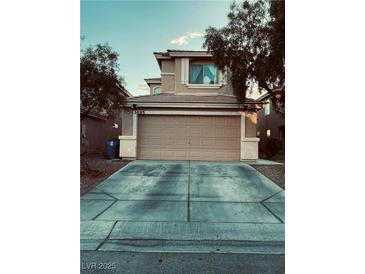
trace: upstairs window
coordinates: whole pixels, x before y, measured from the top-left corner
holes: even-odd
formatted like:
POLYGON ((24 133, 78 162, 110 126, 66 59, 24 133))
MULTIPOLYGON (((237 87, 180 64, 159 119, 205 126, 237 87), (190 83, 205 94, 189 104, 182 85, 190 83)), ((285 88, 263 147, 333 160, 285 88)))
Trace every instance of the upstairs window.
POLYGON ((153 94, 157 94, 161 93, 161 87, 155 87, 153 90, 153 94))
POLYGON ((190 64, 189 71, 189 83, 192 84, 218 84, 218 75, 216 66, 212 64, 190 64))

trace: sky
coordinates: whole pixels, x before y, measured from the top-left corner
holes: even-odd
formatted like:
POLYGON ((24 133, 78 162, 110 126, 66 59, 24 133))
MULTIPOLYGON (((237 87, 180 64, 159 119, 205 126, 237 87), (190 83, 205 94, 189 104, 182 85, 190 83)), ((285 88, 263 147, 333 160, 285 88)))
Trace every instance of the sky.
POLYGON ((127 90, 131 92, 134 96, 147 94, 149 90, 144 78, 160 77, 160 69, 152 52, 159 51, 165 51, 169 49, 202 50, 203 38, 202 36, 208 26, 221 27, 228 23, 227 15, 231 1, 220 1, 81 1, 80 36, 86 36, 81 43, 81 48, 100 43, 108 43, 119 55, 120 74, 124 77, 127 90))

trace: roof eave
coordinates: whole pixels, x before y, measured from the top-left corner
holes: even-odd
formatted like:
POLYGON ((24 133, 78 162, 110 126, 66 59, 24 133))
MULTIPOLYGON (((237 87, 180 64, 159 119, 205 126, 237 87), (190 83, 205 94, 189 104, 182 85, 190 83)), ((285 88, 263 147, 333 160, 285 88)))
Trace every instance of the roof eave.
POLYGON ((233 109, 260 109, 262 108, 262 104, 258 103, 246 103, 242 104, 238 103, 221 103, 199 102, 144 102, 128 100, 127 106, 132 107, 138 108, 139 107, 162 108, 205 108, 212 109, 216 108, 233 109))

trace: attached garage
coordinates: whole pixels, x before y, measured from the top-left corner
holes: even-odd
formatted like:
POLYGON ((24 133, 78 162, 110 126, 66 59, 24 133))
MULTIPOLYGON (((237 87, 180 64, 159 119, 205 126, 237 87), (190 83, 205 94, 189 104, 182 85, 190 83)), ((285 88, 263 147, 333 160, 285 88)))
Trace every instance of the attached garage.
POLYGON ((240 149, 241 116, 212 116, 178 115, 138 115, 138 122, 137 145, 137 159, 189 160, 203 160, 226 161, 240 161, 240 149))

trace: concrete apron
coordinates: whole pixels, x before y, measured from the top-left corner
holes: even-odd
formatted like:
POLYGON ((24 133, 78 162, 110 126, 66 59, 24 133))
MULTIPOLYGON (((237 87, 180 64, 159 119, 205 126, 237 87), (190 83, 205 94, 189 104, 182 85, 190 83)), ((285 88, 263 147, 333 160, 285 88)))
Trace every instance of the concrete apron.
POLYGON ((245 253, 268 254, 284 254, 284 191, 247 164, 237 163, 178 161, 134 161, 118 171, 81 198, 81 250, 147 252, 196 253, 245 253))

